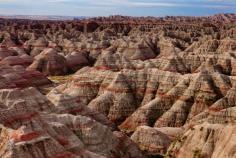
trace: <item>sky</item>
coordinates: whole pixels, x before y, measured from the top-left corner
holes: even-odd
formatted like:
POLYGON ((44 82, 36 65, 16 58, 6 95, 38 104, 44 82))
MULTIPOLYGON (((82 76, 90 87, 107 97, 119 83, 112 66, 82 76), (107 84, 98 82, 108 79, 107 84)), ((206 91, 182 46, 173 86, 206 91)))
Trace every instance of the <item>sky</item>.
POLYGON ((52 15, 75 16, 103 16, 116 15, 139 16, 164 16, 168 15, 173 16, 206 16, 219 13, 236 13, 236 0, 0 0, 0 14, 9 15, 52 15))

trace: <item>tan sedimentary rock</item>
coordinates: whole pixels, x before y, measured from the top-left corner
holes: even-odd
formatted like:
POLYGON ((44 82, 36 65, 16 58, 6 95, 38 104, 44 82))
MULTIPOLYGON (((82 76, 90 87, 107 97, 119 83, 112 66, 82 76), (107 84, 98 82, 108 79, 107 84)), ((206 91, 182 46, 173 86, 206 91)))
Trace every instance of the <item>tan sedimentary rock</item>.
POLYGON ((88 52, 72 52, 72 53, 67 55, 66 58, 67 66, 70 70, 75 71, 76 71, 85 66, 88 66, 90 64, 89 61, 88 56, 88 52))
POLYGON ((69 106, 65 103, 60 105, 55 105, 34 88, 28 88, 23 90, 17 89, 10 90, 6 89, 0 90, 0 97, 1 107, 0 111, 1 117, 0 116, 1 130, 1 157, 11 158, 22 157, 26 157, 31 158, 39 156, 46 158, 57 157, 70 158, 74 157, 78 158, 82 157, 91 158, 95 157, 104 158, 120 157, 137 158, 141 158, 145 157, 139 150, 137 146, 126 136, 118 132, 113 132, 109 127, 98 122, 88 116, 74 115, 64 113, 60 114, 56 114, 58 106, 69 106))
POLYGON ((179 139, 182 135, 184 131, 182 128, 169 127, 155 128, 150 127, 146 126, 139 126, 136 131, 132 134, 131 138, 134 142, 138 144, 141 149, 142 150, 147 152, 149 156, 150 155, 154 155, 152 156, 159 155, 164 155, 171 144, 171 142, 177 140, 175 139, 179 139))
POLYGON ((194 126, 190 129, 179 139, 174 143, 172 145, 169 149, 168 154, 167 152, 168 157, 186 158, 203 157, 221 158, 226 157, 230 158, 236 156, 235 145, 235 126, 231 124, 227 125, 217 124, 202 123, 204 124, 194 126))
POLYGON ((164 155, 166 152, 171 142, 170 138, 168 138, 168 136, 161 132, 153 128, 145 126, 139 126, 135 132, 131 137, 132 140, 139 145, 140 149, 144 151, 147 151, 150 155, 160 154, 164 155))
POLYGON ((66 74, 67 70, 66 60, 63 56, 59 55, 56 51, 50 48, 51 49, 46 49, 42 52, 39 55, 35 56, 34 62, 28 67, 28 70, 35 70, 40 71, 48 75, 62 75, 66 74))
POLYGON ((3 65, 0 66, 0 75, 2 80, 1 85, 1 90, 2 88, 6 88, 25 87, 29 87, 33 86, 38 87, 51 84, 51 80, 47 79, 45 75, 37 71, 31 71, 25 70, 25 68, 23 66, 19 65, 11 66, 3 64, 3 65))
POLYGON ((236 112, 235 105, 236 43, 235 14, 220 14, 209 17, 175 17, 169 16, 161 18, 151 17, 136 17, 116 16, 92 18, 81 20, 62 21, 0 20, 0 88, 1 100, 0 107, 2 130, 2 147, 0 153, 6 157, 41 157, 78 157, 137 158, 146 157, 140 152, 140 148, 148 156, 164 155, 169 146, 168 154, 177 157, 235 157, 234 150, 234 128, 236 112), (42 90, 46 84, 50 84, 45 91, 46 96, 42 95, 34 88, 18 89, 32 86, 42 90), (59 82, 53 84, 47 79, 46 75, 52 78, 65 78, 63 83, 59 82), (71 77, 53 75, 67 75, 71 77))
POLYGON ((1 60, 9 56, 13 56, 16 55, 16 52, 12 51, 8 49, 7 49, 6 45, 2 45, 0 48, 0 60, 1 60))
POLYGON ((30 66, 28 65, 32 64, 33 60, 33 58, 25 54, 26 55, 16 56, 11 56, 4 58, 1 62, 1 63, 6 64, 12 66, 17 65, 21 65, 25 67, 30 66))

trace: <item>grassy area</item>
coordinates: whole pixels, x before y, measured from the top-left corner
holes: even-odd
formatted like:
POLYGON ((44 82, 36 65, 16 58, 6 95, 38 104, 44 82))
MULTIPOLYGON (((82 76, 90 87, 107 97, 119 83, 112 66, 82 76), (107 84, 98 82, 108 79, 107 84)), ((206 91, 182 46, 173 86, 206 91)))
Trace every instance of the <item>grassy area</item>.
POLYGON ((52 76, 48 77, 48 79, 57 84, 61 84, 65 83, 71 79, 72 75, 66 75, 64 76, 52 76))

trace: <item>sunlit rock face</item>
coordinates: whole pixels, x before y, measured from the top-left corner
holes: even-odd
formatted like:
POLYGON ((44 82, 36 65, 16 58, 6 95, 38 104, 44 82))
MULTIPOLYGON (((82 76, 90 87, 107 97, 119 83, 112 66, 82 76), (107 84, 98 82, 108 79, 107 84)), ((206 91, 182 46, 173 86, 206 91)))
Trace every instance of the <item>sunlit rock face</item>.
POLYGON ((167 17, 163 18, 145 17, 132 17, 116 16, 92 18, 84 20, 60 21, 0 20, 0 147, 0 157, 7 158, 125 158, 173 157, 182 158, 210 157, 215 158, 231 158, 236 157, 235 142, 236 90, 236 14, 220 14, 209 17, 167 17))
POLYGON ((28 67, 28 70, 35 70, 40 71, 47 75, 64 75, 68 72, 67 71, 66 59, 61 55, 53 49, 51 48, 50 48, 42 51, 39 55, 35 56, 33 63, 28 67))
POLYGON ((236 156, 235 147, 235 126, 234 126, 230 124, 226 125, 222 124, 216 124, 202 123, 204 124, 197 125, 185 132, 185 134, 177 141, 171 145, 167 154, 167 157, 176 157, 180 158, 195 157, 210 157, 214 158, 223 157, 234 157, 236 156))
POLYGON ((45 158, 58 157, 69 158, 74 157, 78 158, 87 157, 85 158, 96 157, 102 158, 109 157, 114 157, 121 158, 125 157, 132 158, 141 158, 145 157, 138 148, 138 146, 122 133, 117 131, 112 130, 112 127, 107 123, 109 122, 104 116, 81 105, 75 102, 73 106, 73 99, 66 101, 67 97, 62 97, 60 105, 55 99, 48 96, 48 98, 32 87, 25 89, 4 89, 0 90, 0 101, 1 107, 0 111, 1 115, 0 119, 1 127, 1 136, 0 136, 2 147, 0 153, 1 157, 8 158, 25 157, 32 158, 40 156, 45 158))

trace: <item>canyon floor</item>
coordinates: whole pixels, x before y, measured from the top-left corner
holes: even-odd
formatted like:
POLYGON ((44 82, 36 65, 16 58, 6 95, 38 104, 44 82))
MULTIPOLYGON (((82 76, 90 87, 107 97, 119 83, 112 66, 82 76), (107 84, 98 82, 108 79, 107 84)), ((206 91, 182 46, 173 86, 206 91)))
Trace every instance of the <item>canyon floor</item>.
POLYGON ((210 17, 165 17, 161 18, 147 17, 135 17, 115 16, 63 21, 7 19, 0 19, 0 158, 7 158, 162 158, 236 158, 236 14, 218 14, 210 17))

